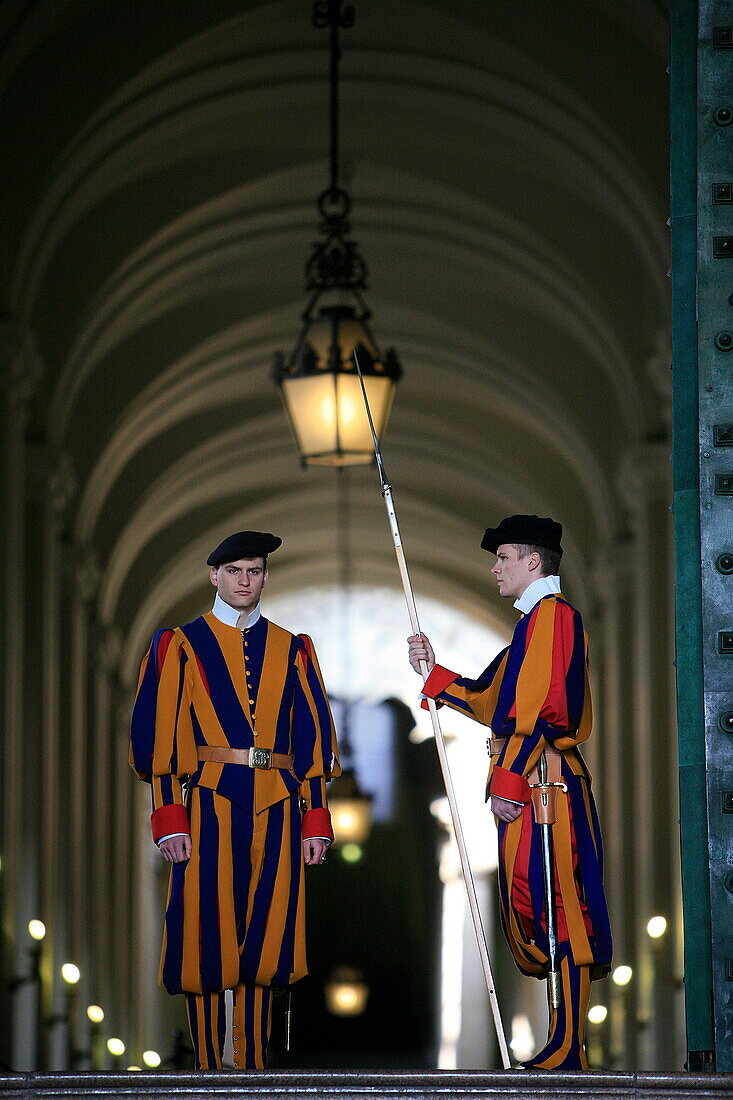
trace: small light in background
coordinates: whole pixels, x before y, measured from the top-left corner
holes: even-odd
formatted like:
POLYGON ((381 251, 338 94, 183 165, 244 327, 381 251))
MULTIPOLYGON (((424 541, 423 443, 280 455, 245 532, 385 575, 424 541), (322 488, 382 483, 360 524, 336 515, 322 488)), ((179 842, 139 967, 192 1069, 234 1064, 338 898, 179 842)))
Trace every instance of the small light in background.
POLYGON ((647 932, 651 938, 657 939, 664 935, 667 929, 667 921, 665 917, 661 916, 654 916, 649 921, 647 925, 647 932))
POLYGON ((363 850, 361 846, 355 843, 352 842, 345 844, 341 850, 341 858, 348 863, 355 863, 361 860, 363 855, 363 850))
POLYGON ((34 940, 39 941, 44 940, 46 933, 46 926, 41 920, 33 919, 28 923, 28 931, 30 935, 34 940))
POLYGON ((625 986, 630 982, 633 975, 633 971, 631 967, 627 965, 620 965, 613 970, 612 977, 613 981, 620 986, 625 986))
POLYGON ((534 1051, 535 1045, 534 1034, 529 1019, 526 1014, 517 1014, 512 1018, 510 1047, 516 1059, 521 1062, 527 1060, 534 1051))
POLYGON ((87 1008, 87 1016, 92 1023, 98 1024, 104 1021, 105 1015, 103 1009, 97 1005, 89 1005, 87 1008))
POLYGON ((61 968, 61 975, 64 981, 69 985, 74 985, 79 982, 81 975, 79 967, 72 963, 64 963, 61 968))
POLYGON ((107 1048, 113 1056, 120 1056, 125 1053, 125 1045, 123 1041, 115 1037, 113 1037, 107 1040, 107 1048))
POLYGON ((127 1071, 130 1072, 141 1072, 141 1067, 135 1065, 131 1065, 127 1067, 127 1071))
POLYGON ((369 994, 368 986, 363 982, 361 973, 357 970, 343 967, 336 970, 326 984, 325 991, 327 1008, 333 1015, 342 1016, 354 1016, 362 1014, 365 1010, 369 994))
POLYGON ((142 1059, 146 1066, 153 1068, 157 1068, 161 1063, 161 1057, 154 1049, 143 1052, 142 1059))
POLYGON ((604 1022, 608 1014, 606 1006, 598 1004, 589 1009, 587 1019, 594 1024, 599 1024, 604 1022))
POLYGON ((350 843, 361 845, 368 839, 371 830, 372 816, 371 797, 363 794, 358 786, 355 775, 352 770, 346 770, 341 776, 332 781, 329 796, 329 805, 335 838, 334 845, 343 845, 350 843))

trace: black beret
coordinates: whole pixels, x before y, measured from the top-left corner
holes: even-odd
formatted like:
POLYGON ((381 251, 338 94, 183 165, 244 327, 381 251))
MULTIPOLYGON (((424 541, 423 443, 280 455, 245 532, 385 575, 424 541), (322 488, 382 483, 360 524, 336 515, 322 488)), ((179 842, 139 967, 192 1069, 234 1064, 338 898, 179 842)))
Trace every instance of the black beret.
POLYGON ((207 564, 214 568, 229 562, 260 557, 266 558, 268 554, 273 552, 279 548, 282 542, 280 538, 269 533, 246 531, 233 534, 224 539, 212 552, 207 559, 207 564))
POLYGON ((506 518, 495 528, 486 528, 480 547, 495 554, 501 544, 512 544, 537 546, 555 550, 561 557, 563 552, 561 547, 562 525, 548 517, 539 517, 535 515, 516 515, 506 518))

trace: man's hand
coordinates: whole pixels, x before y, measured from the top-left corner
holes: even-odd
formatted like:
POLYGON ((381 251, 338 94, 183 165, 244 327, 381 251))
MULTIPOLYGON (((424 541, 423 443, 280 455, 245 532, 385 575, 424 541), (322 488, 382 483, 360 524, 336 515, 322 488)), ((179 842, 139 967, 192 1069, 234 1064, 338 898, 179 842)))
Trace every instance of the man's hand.
POLYGON ((192 848, 191 836, 187 834, 180 834, 171 837, 161 842, 159 849, 166 860, 173 863, 178 863, 190 859, 192 848))
POLYGON ((424 634, 410 636, 407 640, 409 645, 409 660, 411 665, 416 672, 421 674, 419 661, 426 660, 429 672, 435 666, 435 657, 433 649, 429 640, 424 634))
POLYGON ((520 816, 524 807, 521 805, 495 795, 491 795, 491 807, 492 813, 502 821, 509 824, 520 816))
POLYGON ((326 853, 329 847, 328 842, 320 838, 310 838, 303 841, 303 848, 304 860, 307 865, 317 865, 325 861, 326 853))

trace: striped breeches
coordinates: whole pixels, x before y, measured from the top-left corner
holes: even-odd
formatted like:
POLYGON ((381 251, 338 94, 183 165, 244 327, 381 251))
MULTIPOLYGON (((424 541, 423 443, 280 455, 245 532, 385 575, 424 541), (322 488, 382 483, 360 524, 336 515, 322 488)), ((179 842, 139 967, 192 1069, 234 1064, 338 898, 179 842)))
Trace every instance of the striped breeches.
MULTIPOLYGON (((265 1070, 272 1015, 272 989, 260 986, 241 984, 234 989, 233 1018, 234 1068, 265 1070)), ((186 994, 186 1005, 196 1070, 221 1070, 226 1036, 225 992, 206 994, 186 994)))
POLYGON ((172 993, 213 994, 245 984, 254 986, 284 988, 305 974, 304 884, 300 810, 295 793, 256 815, 206 787, 192 787, 187 798, 191 826, 192 854, 188 862, 173 865, 166 916, 160 975, 161 986, 172 993))
MULTIPOLYGON (((594 830, 596 819, 589 784, 577 777, 565 776, 569 793, 559 792, 557 802, 557 819, 552 828, 554 852, 554 891, 558 941, 570 944, 575 965, 607 969, 611 954, 611 938, 601 876, 600 837, 594 830)), ((523 973, 537 977, 545 977, 549 950, 545 913, 545 894, 541 831, 535 822, 531 803, 525 806, 521 815, 510 823, 499 822, 499 889, 502 926, 516 963, 523 973)))

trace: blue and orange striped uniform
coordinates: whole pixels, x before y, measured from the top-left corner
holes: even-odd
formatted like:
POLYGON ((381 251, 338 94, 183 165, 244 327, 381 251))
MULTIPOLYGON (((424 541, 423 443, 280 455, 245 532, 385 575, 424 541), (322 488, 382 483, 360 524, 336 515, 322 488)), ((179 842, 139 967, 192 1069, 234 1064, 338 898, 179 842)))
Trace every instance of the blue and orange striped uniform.
POLYGON ((610 926, 603 886, 603 851, 598 817, 591 789, 591 777, 578 748, 592 733, 592 705, 588 674, 588 645, 580 614, 559 594, 545 595, 517 624, 511 642, 476 680, 466 679, 436 664, 423 688, 425 694, 490 727, 500 745, 491 762, 486 792, 524 805, 523 813, 511 823, 498 822, 500 911, 504 933, 520 971, 542 979, 547 975, 548 955, 540 833, 533 819, 528 779, 546 745, 561 752, 561 777, 568 792, 559 791, 556 822, 553 826, 556 906, 564 998, 560 1010, 552 1014, 548 1046, 528 1064, 544 1068, 587 1068, 583 1036, 590 981, 608 974, 612 955, 610 926))
POLYGON ((264 1068, 271 1007, 270 991, 287 987, 306 974, 302 837, 333 837, 326 799, 326 780, 340 772, 334 726, 318 663, 310 638, 294 635, 261 617, 248 629, 227 625, 210 612, 182 627, 157 631, 142 664, 131 729, 131 764, 138 776, 152 783, 154 840, 180 831, 192 835, 191 860, 172 865, 159 977, 167 992, 185 994, 198 1068, 222 1068, 224 990, 234 989, 235 1063, 243 1068, 264 1068), (199 761, 200 746, 236 749, 264 748, 293 758, 292 769, 258 770, 239 763, 199 761))

